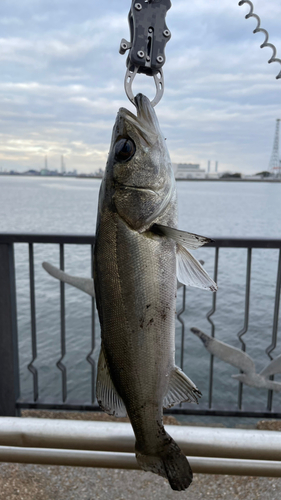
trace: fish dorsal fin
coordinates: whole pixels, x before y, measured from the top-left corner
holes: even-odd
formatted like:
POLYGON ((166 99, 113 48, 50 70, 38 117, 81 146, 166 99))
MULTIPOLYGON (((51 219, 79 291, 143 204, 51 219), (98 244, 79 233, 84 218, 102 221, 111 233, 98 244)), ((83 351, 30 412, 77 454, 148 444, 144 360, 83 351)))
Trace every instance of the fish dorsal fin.
POLYGON ((154 233, 160 236, 165 236, 172 239, 177 243, 183 246, 188 249, 196 249, 204 245, 213 241, 209 238, 192 233, 187 232, 172 228, 168 226, 164 226, 159 224, 155 224, 149 229, 154 233))
POLYGON ((176 366, 173 370, 171 375, 170 380, 168 391, 164 398, 163 405, 164 408, 169 408, 173 406, 182 402, 194 402, 198 403, 198 398, 201 397, 201 393, 194 384, 180 368, 176 366))
POLYGON ((98 364, 97 382, 96 389, 96 396, 100 407, 107 413, 114 416, 119 417, 125 417, 127 414, 126 408, 122 399, 117 392, 111 378, 108 368, 104 353, 103 347, 101 347, 98 364))
POLYGON ((213 281, 197 259, 187 250, 181 245, 177 243, 177 275, 178 281, 186 285, 208 290, 215 292, 218 288, 215 282, 213 281))
POLYGON ((77 288, 95 298, 94 286, 93 279, 89 278, 77 277, 69 275, 63 271, 47 262, 43 262, 42 267, 53 277, 59 280, 72 286, 77 288))

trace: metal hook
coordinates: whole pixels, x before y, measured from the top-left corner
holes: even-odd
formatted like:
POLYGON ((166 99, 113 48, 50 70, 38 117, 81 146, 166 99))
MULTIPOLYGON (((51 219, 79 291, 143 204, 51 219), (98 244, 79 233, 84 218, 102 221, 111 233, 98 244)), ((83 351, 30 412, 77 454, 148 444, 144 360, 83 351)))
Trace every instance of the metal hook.
MULTIPOLYGON (((163 72, 161 67, 158 72, 153 76, 156 88, 156 94, 154 98, 151 102, 151 105, 154 107, 161 99, 163 95, 164 91, 164 77, 163 72)), ((134 72, 127 69, 124 82, 125 90, 127 96, 130 101, 136 106, 134 96, 132 89, 132 85, 135 77, 138 72, 139 67, 135 67, 134 72)))

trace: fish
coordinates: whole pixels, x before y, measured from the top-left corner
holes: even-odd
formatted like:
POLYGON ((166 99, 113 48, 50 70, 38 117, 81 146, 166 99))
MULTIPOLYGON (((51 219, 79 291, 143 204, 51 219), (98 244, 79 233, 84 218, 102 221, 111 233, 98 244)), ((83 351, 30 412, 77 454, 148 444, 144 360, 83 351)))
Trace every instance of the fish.
POLYGON ((86 278, 74 278, 44 262, 43 267, 54 277, 79 288, 95 298, 101 327, 101 349, 99 357, 96 390, 97 399, 101 408, 110 415, 129 417, 136 439, 135 449, 137 462, 143 470, 155 473, 167 479, 173 490, 185 490, 192 483, 192 471, 187 458, 163 426, 163 409, 184 402, 197 403, 201 395, 199 389, 175 363, 175 324, 177 281, 186 285, 213 291, 217 291, 217 286, 200 264, 189 251, 210 242, 209 238, 177 229, 177 196, 174 175, 168 150, 154 109, 146 96, 139 94, 135 97, 137 115, 122 107, 117 114, 105 172, 100 188, 94 252, 94 282, 86 278))

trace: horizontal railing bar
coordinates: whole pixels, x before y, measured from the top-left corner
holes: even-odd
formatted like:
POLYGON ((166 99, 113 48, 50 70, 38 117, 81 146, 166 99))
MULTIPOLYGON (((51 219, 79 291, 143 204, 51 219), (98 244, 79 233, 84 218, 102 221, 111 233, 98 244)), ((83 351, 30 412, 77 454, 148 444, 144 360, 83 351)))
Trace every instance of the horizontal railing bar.
MULTIPOLYGON (((25 463, 53 465, 75 466, 122 469, 140 469, 134 454, 124 453, 101 452, 78 450, 68 450, 54 449, 34 448, 0 447, 0 461, 14 463, 25 463)), ((260 460, 248 460, 195 457, 187 457, 194 472, 205 474, 222 474, 248 476, 277 477, 281 477, 281 462, 260 460)))
POLYGON ((281 411, 255 410, 224 410, 217 408, 207 409, 198 409, 174 408, 170 410, 164 410, 164 414, 179 415, 187 415, 216 416, 231 417, 235 417, 258 418, 270 418, 272 419, 277 418, 281 418, 281 411))
MULTIPOLYGON (((15 418, 1 417, 0 422, 0 446, 9 446, 35 448, 50 448, 133 453, 135 449, 135 438, 131 424, 119 422, 85 421, 39 418, 15 418)), ((190 456, 229 458, 281 461, 281 433, 276 431, 249 429, 236 429, 172 425, 167 425, 166 427, 170 436, 175 440, 184 453, 190 456)))
POLYGON ((239 238, 233 237, 235 238, 223 237, 212 237, 214 241, 205 245, 205 247, 223 247, 228 248, 226 247, 241 248, 256 248, 275 249, 273 248, 280 249, 281 247, 281 239, 263 238, 239 238))
MULTIPOLYGON (((164 410, 164 415, 187 415, 210 416, 238 417, 255 418, 281 418, 281 412, 264 410, 266 411, 254 410, 234 410, 210 409, 206 408, 198 409, 187 409, 183 407, 179 408, 176 408, 164 410)), ((61 400, 55 401, 42 402, 25 401, 21 400, 16 402, 16 408, 21 409, 46 410, 64 410, 83 411, 98 412, 102 411, 98 405, 82 402, 73 402, 62 403, 61 400)))
POLYGON ((0 233, 0 243, 31 243, 66 244, 95 244, 95 235, 86 235, 52 234, 26 234, 0 233))
MULTIPOLYGON (((45 234, 31 234, 9 233, 0 233, 0 243, 53 243, 76 244, 95 244, 95 236, 93 235, 45 234)), ((222 247, 257 248, 274 248, 281 249, 281 239, 263 238, 241 238, 219 237, 213 237, 214 241, 205 245, 209 247, 222 247)))

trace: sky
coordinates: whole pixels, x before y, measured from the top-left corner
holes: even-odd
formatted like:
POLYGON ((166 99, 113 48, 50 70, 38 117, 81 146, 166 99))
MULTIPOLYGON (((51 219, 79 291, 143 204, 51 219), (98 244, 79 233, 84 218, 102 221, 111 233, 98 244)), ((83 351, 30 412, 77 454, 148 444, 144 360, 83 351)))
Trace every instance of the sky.
MULTIPOLYGON (((127 17, 131 4, 130 0, 10 0, 0 0, 0 170, 42 169, 47 154, 49 169, 60 169, 61 155, 64 155, 66 169, 89 173, 105 167, 112 130, 118 109, 124 106, 134 112, 134 107, 127 99, 124 89, 126 57, 119 54, 120 38, 130 39, 127 17)), ((209 159, 214 171, 215 161, 219 161, 219 171, 229 171, 249 174, 267 169, 272 151, 276 120, 281 117, 281 79, 275 80, 281 68, 280 63, 267 64, 272 52, 270 48, 259 49, 265 37, 262 33, 252 34, 257 24, 254 19, 245 19, 249 5, 238 6, 238 0, 174 0, 165 20, 173 36, 166 46, 166 62, 164 66, 165 86, 164 97, 155 108, 173 163, 199 163, 205 170, 209 159)), ((281 2, 277 0, 254 0, 254 12, 261 17, 261 27, 269 31, 269 40, 277 47, 277 57, 281 58, 281 2)), ((140 91, 151 98, 155 95, 153 79, 143 75, 137 75, 133 89, 135 94, 140 91)))

